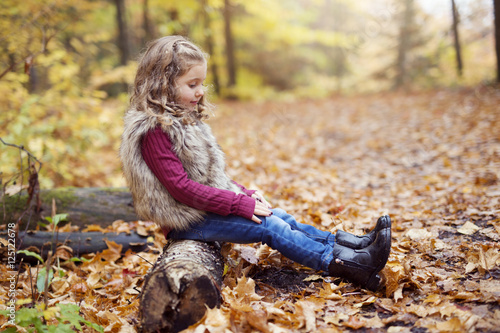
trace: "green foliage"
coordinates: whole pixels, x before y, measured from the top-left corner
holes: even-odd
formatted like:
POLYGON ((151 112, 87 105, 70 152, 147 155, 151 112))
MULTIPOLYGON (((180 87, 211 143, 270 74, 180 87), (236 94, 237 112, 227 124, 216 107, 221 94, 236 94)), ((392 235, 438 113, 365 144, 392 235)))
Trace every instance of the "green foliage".
MULTIPOLYGON (((9 0, 0 4, 0 17, 9 17, 1 22, 5 37, 0 40, 0 48, 9 51, 0 56, 0 72, 12 65, 12 70, 0 79, 0 136, 7 142, 22 145, 45 164, 40 179, 42 187, 50 187, 70 183, 76 185, 91 182, 103 177, 103 164, 93 164, 88 167, 82 167, 82 161, 91 160, 102 161, 100 150, 109 149, 119 134, 118 126, 113 126, 120 117, 120 111, 102 105, 107 94, 91 83, 94 76, 100 77, 105 65, 115 67, 114 62, 92 60, 105 54, 105 50, 113 49, 112 34, 98 32, 99 25, 92 31, 87 23, 82 24, 82 20, 89 22, 103 6, 90 1, 81 1, 74 3, 56 0, 52 2, 29 0, 21 3, 9 0)), ((8 178, 20 170, 19 153, 14 149, 0 149, 0 157, 3 162, 2 168, 8 178)), ((107 28, 112 29, 112 22, 105 20, 107 28)), ((112 60, 117 55, 110 50, 112 60)))
MULTIPOLYGON (((29 332, 36 332, 40 333, 45 332, 51 333, 54 332, 65 332, 72 333, 76 330, 81 331, 84 325, 89 327, 99 332, 104 332, 104 330, 101 326, 88 321, 81 317, 79 313, 80 307, 75 304, 63 304, 59 303, 58 305, 51 307, 45 309, 45 305, 36 305, 35 308, 29 308, 25 307, 21 308, 16 311, 15 321, 16 325, 23 327, 29 332)), ((9 314, 9 310, 4 310, 0 312, 0 314, 7 316, 9 314)), ((6 332, 16 332, 16 328, 7 328, 6 332)))
POLYGON ((19 250, 18 249, 17 254, 26 254, 24 255, 35 257, 37 259, 42 263, 44 263, 44 261, 42 257, 38 254, 34 252, 27 250, 19 250))
POLYGON ((46 267, 42 267, 38 273, 36 285, 39 292, 45 292, 45 286, 49 286, 54 276, 54 273, 52 269, 49 269, 48 275, 47 272, 46 267))
POLYGON ((59 223, 63 221, 67 221, 68 215, 69 214, 57 214, 52 217, 45 217, 46 220, 51 224, 52 224, 54 229, 52 230, 56 230, 55 229, 59 223))

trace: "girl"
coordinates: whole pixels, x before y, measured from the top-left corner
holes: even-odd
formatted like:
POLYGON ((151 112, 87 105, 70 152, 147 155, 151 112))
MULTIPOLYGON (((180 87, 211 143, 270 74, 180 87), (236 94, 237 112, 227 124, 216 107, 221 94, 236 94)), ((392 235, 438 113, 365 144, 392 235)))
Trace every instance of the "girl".
POLYGON ((133 196, 136 212, 141 219, 154 221, 162 227, 167 238, 240 243, 262 242, 277 250, 290 259, 314 269, 326 271, 333 276, 342 277, 374 291, 381 286, 379 271, 386 265, 391 245, 391 222, 389 216, 380 217, 373 231, 362 237, 339 231, 336 236, 306 224, 298 223, 293 216, 280 209, 273 209, 259 192, 248 189, 229 179, 225 172, 224 155, 212 134, 210 127, 203 121, 212 107, 206 100, 203 84, 206 77, 207 67, 206 55, 194 44, 180 36, 168 36, 152 42, 140 60, 130 100, 130 109, 126 112, 120 154, 124 174, 133 196))

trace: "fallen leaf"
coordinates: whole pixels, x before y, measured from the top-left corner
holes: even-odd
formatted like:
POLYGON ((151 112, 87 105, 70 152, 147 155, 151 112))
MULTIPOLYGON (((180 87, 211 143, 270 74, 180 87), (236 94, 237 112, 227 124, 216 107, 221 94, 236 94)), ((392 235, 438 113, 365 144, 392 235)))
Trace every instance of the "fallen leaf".
POLYGON ((424 240, 428 240, 434 237, 434 235, 430 232, 425 229, 411 229, 406 232, 405 236, 410 238, 410 239, 415 241, 424 240))
POLYGON ((457 230, 460 233, 466 235, 471 235, 481 229, 481 228, 472 223, 468 221, 461 227, 457 230))

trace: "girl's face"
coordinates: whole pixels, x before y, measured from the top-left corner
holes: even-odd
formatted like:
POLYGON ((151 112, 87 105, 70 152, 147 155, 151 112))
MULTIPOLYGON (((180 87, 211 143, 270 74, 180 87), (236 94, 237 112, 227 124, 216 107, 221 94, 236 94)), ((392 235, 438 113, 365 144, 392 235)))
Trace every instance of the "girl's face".
POLYGON ((178 92, 178 101, 175 102, 181 105, 190 110, 194 110, 196 106, 204 94, 204 90, 203 83, 206 78, 207 68, 206 61, 194 66, 183 75, 179 77, 176 81, 178 92))

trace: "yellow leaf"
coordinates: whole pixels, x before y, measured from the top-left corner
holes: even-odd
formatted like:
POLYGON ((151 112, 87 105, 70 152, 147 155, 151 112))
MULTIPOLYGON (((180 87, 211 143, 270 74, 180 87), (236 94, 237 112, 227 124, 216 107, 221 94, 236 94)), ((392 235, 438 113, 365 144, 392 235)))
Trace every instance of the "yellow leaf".
POLYGON ((467 235, 471 235, 481 229, 481 228, 475 225, 475 224, 468 221, 457 230, 459 233, 467 235))
POLYGON ((60 308, 56 306, 54 307, 50 307, 42 312, 42 314, 46 320, 49 320, 55 317, 56 317, 59 312, 60 308))
POLYGON ((237 296, 240 300, 244 300, 246 302, 257 301, 261 300, 264 296, 260 296, 255 293, 255 282, 253 279, 242 276, 244 277, 239 278, 235 290, 235 292, 237 296))
POLYGON ((425 240, 429 239, 433 237, 433 234, 425 229, 421 228, 423 229, 411 229, 406 232, 405 236, 409 237, 412 240, 417 241, 421 240, 425 240))
MULTIPOLYGON (((89 287, 94 288, 92 287, 97 287, 101 277, 100 274, 102 273, 98 272, 95 272, 88 275, 86 282, 89 287)), ((100 287, 100 284, 99 285, 100 287)))
POLYGON ((309 281, 324 280, 324 278, 322 276, 315 274, 309 276, 302 280, 305 282, 309 281))
POLYGON ((367 299, 361 302, 354 304, 353 306, 357 308, 360 308, 367 305, 373 304, 377 299, 375 296, 372 296, 367 299))
POLYGON ((316 327, 316 323, 315 308, 314 303, 306 301, 299 301, 296 303, 298 306, 302 311, 302 315, 305 322, 305 327, 307 332, 311 332, 315 331, 316 327))
POLYGON ((102 258, 103 258, 109 262, 113 262, 117 260, 121 257, 121 251, 123 247, 121 244, 117 244, 116 242, 107 240, 105 241, 108 247, 108 249, 103 250, 102 253, 102 258))
POLYGON ((436 329, 440 332, 463 332, 465 331, 461 322, 458 318, 451 318, 450 320, 443 322, 437 322, 435 326, 435 330, 436 329))

